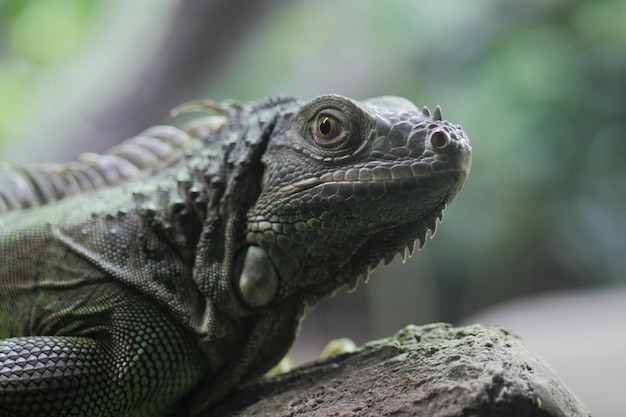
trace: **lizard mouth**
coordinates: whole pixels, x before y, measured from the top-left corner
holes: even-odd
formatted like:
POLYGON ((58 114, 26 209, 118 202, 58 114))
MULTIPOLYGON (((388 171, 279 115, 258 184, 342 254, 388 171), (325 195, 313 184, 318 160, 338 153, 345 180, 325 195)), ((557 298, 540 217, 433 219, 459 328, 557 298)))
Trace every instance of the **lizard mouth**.
MULTIPOLYGON (((432 164, 423 163, 421 175, 409 175, 388 180, 377 179, 361 180, 352 180, 345 175, 337 180, 337 174, 330 176, 310 177, 281 188, 280 194, 286 206, 299 201, 300 213, 287 213, 285 220, 291 217, 300 219, 292 225, 275 227, 278 231, 295 229, 294 233, 312 233, 316 228, 318 239, 327 234, 326 242, 335 239, 343 242, 339 249, 343 262, 339 269, 347 268, 350 272, 338 276, 348 277, 367 275, 368 270, 374 269, 382 260, 386 266, 399 254, 404 260, 413 254, 415 247, 423 248, 429 235, 433 237, 443 217, 443 211, 464 183, 467 173, 463 170, 450 170, 436 173, 430 168, 432 164), (305 199, 311 204, 305 206, 301 204, 305 199)), ((262 243, 266 232, 274 229, 273 222, 280 223, 280 216, 268 220, 261 217, 250 223, 249 243, 262 243)), ((290 255, 302 260, 308 253, 306 247, 301 247, 301 253, 290 255)), ((306 242, 306 238, 290 235, 295 243, 306 242)))
POLYGON ((310 302, 314 303, 318 298, 335 292, 343 286, 349 293, 355 289, 360 281, 367 283, 370 274, 381 265, 386 266, 399 255, 403 263, 414 254, 416 246, 421 251, 428 239, 434 237, 438 225, 443 218, 443 213, 448 204, 441 203, 420 219, 412 222, 399 222, 384 229, 371 234, 355 251, 344 264, 337 269, 324 286, 319 282, 307 287, 306 294, 311 297, 310 302))
POLYGON ((355 274, 347 274, 348 280, 345 284, 350 292, 356 288, 360 279, 367 283, 369 275, 381 265, 386 266, 399 255, 403 263, 414 254, 416 246, 421 251, 429 237, 433 238, 436 232, 438 224, 442 221, 444 211, 448 204, 442 203, 421 219, 410 223, 404 223, 390 227, 371 236, 359 249, 349 263, 359 271, 355 274))
MULTIPOLYGON (((322 187, 321 192, 324 192, 323 187, 327 187, 331 190, 326 191, 327 195, 332 189, 339 193, 343 191, 358 191, 357 189, 367 192, 374 191, 373 195, 378 191, 385 194, 400 188, 399 192, 411 192, 412 189, 419 187, 420 180, 426 180, 431 179, 437 175, 432 169, 431 164, 427 163, 416 164, 411 167, 406 167, 405 171, 392 177, 368 178, 351 178, 349 172, 338 170, 331 175, 324 175, 317 177, 312 177, 306 178, 285 186, 280 189, 280 194, 283 198, 288 197, 304 192, 310 191, 317 187, 322 187)), ((457 171, 448 170, 448 174, 459 173, 463 173, 464 171, 460 169, 457 171)), ((262 182, 262 186, 267 181, 265 177, 262 182)))
POLYGON ((356 251, 349 262, 348 269, 357 270, 357 274, 346 274, 348 288, 353 289, 361 277, 366 282, 370 272, 374 270, 381 264, 386 267, 398 254, 404 262, 414 254, 416 247, 419 251, 424 247, 428 239, 434 237, 438 226, 442 222, 445 209, 462 187, 467 176, 467 171, 460 170, 432 175, 425 175, 418 178, 413 177, 413 181, 406 180, 394 183, 400 187, 400 192, 393 196, 400 206, 413 208, 396 216, 393 220, 385 223, 371 232, 356 251), (440 190, 436 195, 429 196, 428 190, 440 190), (421 207, 418 212, 415 207, 421 207))

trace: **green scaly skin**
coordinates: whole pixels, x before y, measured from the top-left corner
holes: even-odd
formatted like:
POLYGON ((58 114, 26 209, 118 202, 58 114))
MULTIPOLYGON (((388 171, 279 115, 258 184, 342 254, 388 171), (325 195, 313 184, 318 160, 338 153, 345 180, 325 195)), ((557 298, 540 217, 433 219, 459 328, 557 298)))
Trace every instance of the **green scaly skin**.
POLYGON ((163 126, 152 128, 101 155, 85 154, 76 163, 22 167, 13 165, 0 166, 0 343, 0 417, 75 416, 199 416, 239 384, 264 374, 287 352, 294 339, 305 308, 345 286, 352 286, 381 260, 387 261, 433 232, 443 210, 462 187, 470 171, 471 145, 462 129, 443 120, 440 112, 418 111, 412 103, 397 97, 384 97, 357 102, 337 95, 325 95, 306 102, 284 96, 250 103, 198 103, 220 115, 193 120, 184 130, 163 126))

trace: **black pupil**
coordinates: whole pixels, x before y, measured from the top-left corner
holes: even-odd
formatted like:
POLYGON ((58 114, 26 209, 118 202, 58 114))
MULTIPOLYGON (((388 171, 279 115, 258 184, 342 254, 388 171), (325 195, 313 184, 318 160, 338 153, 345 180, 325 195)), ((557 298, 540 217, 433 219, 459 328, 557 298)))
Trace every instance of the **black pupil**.
POLYGON ((330 134, 330 133, 332 129, 332 125, 328 117, 327 117, 322 120, 322 121, 319 126, 319 130, 321 134, 326 136, 326 135, 330 134))
POLYGON ((436 132, 432 135, 431 140, 431 142, 434 147, 438 149, 440 149, 446 146, 448 141, 446 135, 442 132, 436 132))

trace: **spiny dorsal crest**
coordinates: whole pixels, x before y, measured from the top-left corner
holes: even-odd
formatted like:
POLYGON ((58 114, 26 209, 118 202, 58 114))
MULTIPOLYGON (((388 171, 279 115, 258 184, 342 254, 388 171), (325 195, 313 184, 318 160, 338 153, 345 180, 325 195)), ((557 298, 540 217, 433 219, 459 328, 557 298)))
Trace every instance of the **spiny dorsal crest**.
POLYGON ((44 205, 72 196, 89 192, 108 186, 115 185, 135 177, 143 172, 158 168, 181 156, 183 151, 193 143, 192 136, 179 129, 171 126, 156 126, 146 130, 135 137, 129 139, 101 154, 87 153, 80 155, 77 162, 21 165, 6 163, 0 164, 0 213, 44 205))

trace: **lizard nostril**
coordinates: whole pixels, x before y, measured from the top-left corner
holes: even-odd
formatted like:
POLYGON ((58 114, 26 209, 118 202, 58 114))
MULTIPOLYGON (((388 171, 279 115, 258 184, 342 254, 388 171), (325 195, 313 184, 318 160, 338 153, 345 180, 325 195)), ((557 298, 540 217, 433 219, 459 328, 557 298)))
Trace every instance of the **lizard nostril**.
POLYGON ((442 131, 436 131, 431 135, 430 140, 431 144, 435 149, 440 150, 445 149, 448 145, 450 143, 450 139, 448 135, 444 132, 442 131))

